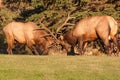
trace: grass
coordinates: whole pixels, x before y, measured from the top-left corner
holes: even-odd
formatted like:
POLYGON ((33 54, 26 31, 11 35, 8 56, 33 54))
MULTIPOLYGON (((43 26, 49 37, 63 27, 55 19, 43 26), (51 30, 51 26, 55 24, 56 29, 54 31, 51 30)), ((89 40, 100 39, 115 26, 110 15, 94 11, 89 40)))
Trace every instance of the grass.
POLYGON ((0 55, 0 80, 120 80, 120 58, 118 57, 100 56, 40 56, 22 55, 0 55))

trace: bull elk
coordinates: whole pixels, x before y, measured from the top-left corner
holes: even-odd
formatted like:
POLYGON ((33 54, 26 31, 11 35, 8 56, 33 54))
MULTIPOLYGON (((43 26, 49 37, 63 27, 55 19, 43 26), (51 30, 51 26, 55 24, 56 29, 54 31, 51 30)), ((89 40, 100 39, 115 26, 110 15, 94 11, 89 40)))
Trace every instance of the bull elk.
POLYGON ((63 44, 67 50, 69 49, 68 44, 72 45, 73 46, 77 44, 78 44, 78 46, 79 54, 82 55, 83 53, 84 46, 86 45, 85 43, 89 41, 96 40, 94 39, 100 38, 103 42, 105 45, 107 49, 107 54, 110 55, 111 55, 111 51, 110 48, 111 48, 109 40, 111 40, 109 39, 113 40, 113 43, 117 46, 118 50, 119 48, 120 50, 119 45, 117 41, 117 32, 118 28, 117 23, 114 19, 113 17, 109 16, 92 16, 94 17, 89 17, 81 20, 72 28, 74 29, 72 29, 63 35, 63 40, 62 44, 64 41, 64 44, 63 44))
POLYGON ((50 36, 44 36, 49 34, 43 29, 40 29, 35 23, 31 22, 21 23, 23 22, 12 22, 10 23, 6 26, 3 28, 3 32, 4 32, 7 39, 8 46, 7 50, 8 54, 13 54, 12 51, 13 45, 15 41, 20 42, 18 43, 26 44, 29 49, 31 49, 31 50, 33 53, 34 54, 38 55, 39 54, 35 47, 35 45, 37 45, 41 48, 40 49, 44 51, 44 54, 48 54, 49 49, 48 48, 54 43, 54 39, 50 36))

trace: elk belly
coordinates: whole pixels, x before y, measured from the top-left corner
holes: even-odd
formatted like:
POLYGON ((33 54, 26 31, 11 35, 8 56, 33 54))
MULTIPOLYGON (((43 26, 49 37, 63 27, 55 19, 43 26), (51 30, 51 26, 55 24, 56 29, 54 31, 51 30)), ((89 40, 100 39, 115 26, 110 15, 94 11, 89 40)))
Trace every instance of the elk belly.
POLYGON ((98 35, 94 34, 89 35, 91 34, 87 35, 84 35, 83 37, 84 41, 91 41, 96 39, 98 37, 96 36, 98 35))

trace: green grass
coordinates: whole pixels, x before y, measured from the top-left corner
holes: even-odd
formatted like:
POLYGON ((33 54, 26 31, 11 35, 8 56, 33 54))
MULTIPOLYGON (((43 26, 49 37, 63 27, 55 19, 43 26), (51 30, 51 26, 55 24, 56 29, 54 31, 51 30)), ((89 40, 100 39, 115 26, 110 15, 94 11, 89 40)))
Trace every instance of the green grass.
POLYGON ((40 56, 22 55, 0 55, 0 80, 120 80, 120 57, 116 57, 100 56, 40 56))

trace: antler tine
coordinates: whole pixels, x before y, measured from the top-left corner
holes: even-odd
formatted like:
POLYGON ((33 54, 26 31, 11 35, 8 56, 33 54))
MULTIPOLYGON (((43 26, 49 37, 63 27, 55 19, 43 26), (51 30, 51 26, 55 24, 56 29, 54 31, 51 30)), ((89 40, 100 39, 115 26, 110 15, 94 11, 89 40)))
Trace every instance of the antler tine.
POLYGON ((52 37, 53 35, 53 37, 56 41, 57 39, 51 31, 42 23, 43 18, 39 21, 41 22, 39 22, 43 29, 49 32, 52 37))
POLYGON ((67 14, 68 20, 74 18, 76 18, 69 15, 72 13, 69 13, 67 14))
POLYGON ((39 21, 41 24, 44 18, 43 16, 39 21))
POLYGON ((71 19, 76 17, 71 17, 69 12, 67 15, 67 17, 64 23, 59 27, 58 28, 56 31, 57 34, 61 28, 67 25, 72 25, 72 26, 76 24, 69 23, 67 22, 71 19))

